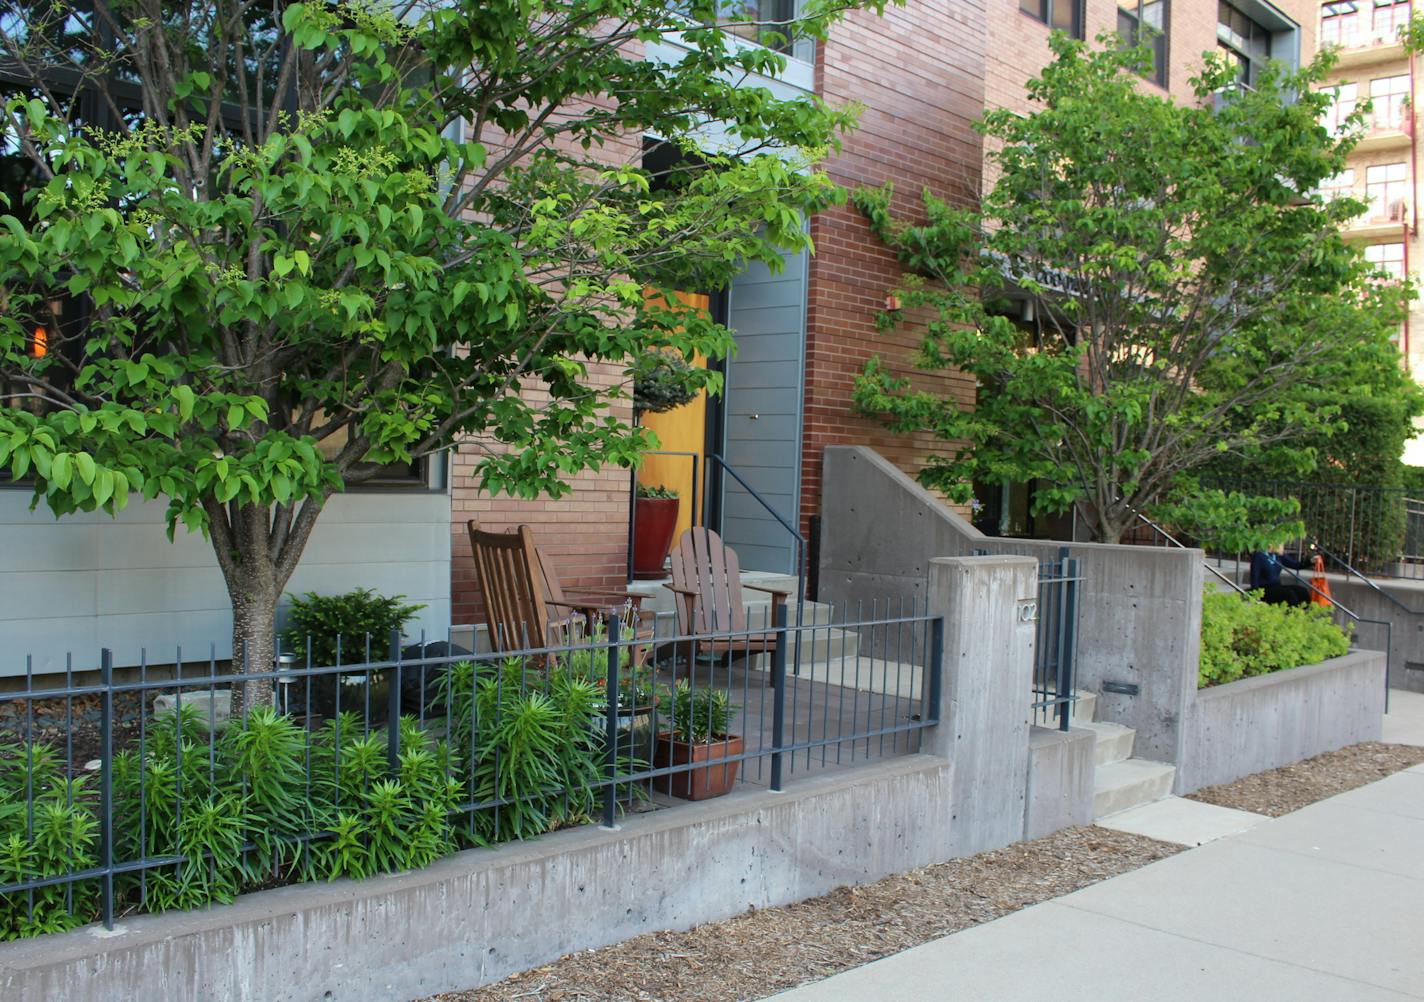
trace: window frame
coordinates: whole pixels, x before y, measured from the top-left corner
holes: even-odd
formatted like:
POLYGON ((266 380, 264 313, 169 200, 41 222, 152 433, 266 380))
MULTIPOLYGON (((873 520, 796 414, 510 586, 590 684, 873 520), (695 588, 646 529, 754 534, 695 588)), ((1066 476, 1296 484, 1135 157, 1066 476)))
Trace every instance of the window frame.
POLYGON ((1411 0, 1371 0, 1369 35, 1371 41, 1390 43, 1398 40, 1400 32, 1408 23, 1412 14, 1411 0), (1388 12, 1388 23, 1383 31, 1380 27, 1382 10, 1388 12))
POLYGON ((1154 33, 1147 42, 1153 53, 1153 65, 1151 73, 1144 75, 1145 79, 1165 89, 1169 88, 1171 21, 1172 14, 1170 0, 1154 0, 1134 4, 1132 10, 1125 6, 1126 0, 1118 0, 1117 15, 1117 32, 1128 46, 1136 45, 1143 36, 1136 11, 1139 7, 1145 13, 1148 7, 1159 6, 1161 10, 1161 26, 1147 25, 1154 33))
POLYGON ((1392 241, 1371 244, 1367 245, 1364 252, 1366 260, 1375 267, 1386 272, 1392 281, 1404 281, 1405 251, 1405 245, 1403 241, 1392 241), (1393 248, 1398 248, 1398 258, 1392 254, 1386 257, 1384 251, 1393 248), (1372 256, 1371 251, 1379 251, 1378 255, 1372 256), (1393 266, 1398 265, 1397 271, 1393 266))
POLYGON ((1371 127, 1375 130, 1400 131, 1405 129, 1406 108, 1412 94, 1412 83, 1411 74, 1407 73, 1374 78, 1370 79, 1369 98, 1372 107, 1371 118, 1371 127), (1400 89, 1376 93, 1377 86, 1383 84, 1396 86, 1400 89), (1385 115, 1384 108, 1389 108, 1394 114, 1396 120, 1391 124, 1385 115), (1381 100, 1385 102, 1382 108, 1381 100))
POLYGON ((1388 221, 1390 214, 1390 206, 1399 201, 1408 206, 1410 184, 1408 165, 1405 161, 1368 165, 1365 171, 1365 184, 1366 200, 1369 204, 1368 217, 1373 221, 1388 221), (1376 175, 1376 180, 1371 180, 1371 173, 1376 175))
POLYGON ((1335 45, 1346 48, 1356 46, 1360 35, 1359 26, 1363 19, 1358 0, 1333 0, 1321 5, 1320 24, 1318 43, 1320 46, 1335 45), (1339 25, 1332 31, 1326 24, 1339 25), (1335 38, 1326 38, 1327 34, 1333 34, 1335 38), (1349 31, 1343 30, 1348 23, 1349 31))
POLYGON ((1319 187, 1320 194, 1327 203, 1332 202, 1341 198, 1353 197, 1358 183, 1354 167, 1345 167, 1337 174, 1323 180, 1319 187))
POLYGON ((1073 38, 1081 40, 1085 38, 1085 14, 1086 0, 1020 0, 1019 10, 1021 14, 1048 27, 1052 30, 1063 30, 1073 38), (1066 29, 1055 23, 1061 7, 1069 8, 1070 27, 1066 29), (1030 5, 1036 9, 1030 10, 1030 5))
POLYGON ((1340 81, 1323 89, 1332 93, 1331 105, 1322 123, 1335 137, 1344 134, 1344 120, 1354 113, 1359 103, 1359 83, 1355 81, 1340 81), (1341 99, 1341 92, 1348 87, 1352 92, 1348 102, 1348 109, 1342 112, 1342 108, 1347 106, 1341 99))
POLYGON ((1238 83, 1249 87, 1254 87, 1264 66, 1273 58, 1272 45, 1275 33, 1259 22, 1229 0, 1218 0, 1217 46, 1234 59, 1245 70, 1238 83), (1259 39, 1264 39, 1263 51, 1256 51, 1259 39), (1226 11, 1230 16, 1229 21, 1222 21, 1226 11), (1239 29, 1244 27, 1247 33, 1243 35, 1239 29))

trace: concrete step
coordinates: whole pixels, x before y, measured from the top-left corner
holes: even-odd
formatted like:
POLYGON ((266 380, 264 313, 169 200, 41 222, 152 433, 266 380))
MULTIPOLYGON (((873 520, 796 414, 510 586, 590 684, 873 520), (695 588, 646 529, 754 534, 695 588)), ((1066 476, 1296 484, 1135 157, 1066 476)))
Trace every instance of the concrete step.
POLYGON ((1175 766, 1139 759, 1129 759, 1095 767, 1094 800, 1094 818, 1099 818, 1161 799, 1170 794, 1175 772, 1175 766))
MULTIPOLYGON (((740 576, 743 586, 743 602, 749 606, 770 604, 770 596, 754 587, 778 589, 789 593, 788 603, 794 608, 798 593, 798 579, 791 575, 757 571, 743 571, 740 576)), ((669 578, 658 579, 634 581, 626 585, 624 590, 644 596, 642 607, 660 613, 674 611, 674 593, 663 585, 671 582, 669 578)))
MULTIPOLYGON (((798 678, 803 683, 834 686, 857 692, 915 701, 920 700, 923 671, 919 666, 862 655, 827 659, 811 664, 804 663, 798 678)), ((845 707, 849 711, 853 697, 847 693, 845 707)), ((761 670, 769 670, 769 660, 761 670)))
POLYGON ((1072 710, 1072 722, 1076 724, 1080 722, 1091 722, 1095 720, 1097 694, 1087 690, 1075 690, 1075 700, 1072 710))
MULTIPOLYGON (((853 662, 859 649, 859 634, 854 631, 834 628, 819 628, 801 632, 798 661, 795 646, 788 653, 788 664, 797 663, 803 666, 821 666, 833 661, 840 662, 848 659, 853 662)), ((756 655, 750 661, 751 666, 763 670, 770 670, 772 654, 756 655)), ((787 639, 794 645, 796 638, 794 633, 787 639)))
POLYGON ((1131 758, 1132 749, 1136 730, 1122 725, 1108 722, 1074 721, 1072 726, 1076 729, 1088 730, 1095 734, 1095 765, 1099 767, 1131 758))

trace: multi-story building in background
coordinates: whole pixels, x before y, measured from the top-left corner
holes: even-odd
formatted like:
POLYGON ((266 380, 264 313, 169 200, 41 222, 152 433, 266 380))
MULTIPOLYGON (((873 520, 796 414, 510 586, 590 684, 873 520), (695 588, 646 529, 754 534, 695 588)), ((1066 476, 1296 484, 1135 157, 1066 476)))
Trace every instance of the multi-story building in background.
MULTIPOLYGON (((1419 270, 1420 250, 1417 216, 1419 185, 1416 127, 1416 63, 1398 37, 1411 15, 1411 0, 1340 0, 1323 4, 1317 9, 1319 46, 1334 46, 1338 59, 1328 81, 1335 100, 1325 125, 1333 130, 1342 131, 1350 114, 1367 102, 1370 108, 1361 138, 1349 158, 1349 166, 1326 186, 1327 194, 1353 197, 1369 203, 1367 211, 1348 225, 1345 236, 1362 244, 1368 260, 1399 279, 1419 270)), ((1416 380, 1424 380, 1424 306, 1415 301, 1397 335, 1403 362, 1416 380)), ((1424 465, 1424 435, 1407 445, 1405 462, 1424 465)))
MULTIPOLYGON (((1238 64, 1240 81, 1249 87, 1270 59, 1297 68, 1315 52, 1317 6, 1309 0, 1280 0, 1275 4, 1257 0, 1019 0, 1019 4, 989 3, 985 107, 1004 107, 1026 114, 1033 109, 1024 85, 1050 62, 1049 33, 1056 29, 1092 41, 1109 32, 1128 39, 1140 37, 1153 49, 1153 61, 1141 87, 1183 102, 1196 101, 1192 80, 1201 69, 1205 53, 1220 52, 1238 64)), ((982 505, 975 524, 990 534, 1060 538, 1073 530, 1060 519, 1031 515, 1034 484, 1014 483, 975 485, 975 492, 982 505)), ((1029 327, 1039 322, 1026 295, 1015 320, 1029 327)), ((984 168, 984 185, 993 184, 994 169, 991 161, 984 168)))

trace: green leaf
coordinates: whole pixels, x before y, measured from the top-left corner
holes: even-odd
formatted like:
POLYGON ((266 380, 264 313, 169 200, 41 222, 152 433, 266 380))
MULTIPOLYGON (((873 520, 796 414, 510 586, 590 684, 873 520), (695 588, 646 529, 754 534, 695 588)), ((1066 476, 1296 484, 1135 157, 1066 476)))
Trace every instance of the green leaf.
POLYGON ((50 463, 47 479, 52 486, 62 490, 68 489, 71 481, 71 456, 67 453, 59 453, 54 455, 50 463))
POLYGON ((95 479, 96 465, 92 456, 85 452, 80 452, 75 454, 74 458, 76 470, 84 484, 93 484, 95 479))

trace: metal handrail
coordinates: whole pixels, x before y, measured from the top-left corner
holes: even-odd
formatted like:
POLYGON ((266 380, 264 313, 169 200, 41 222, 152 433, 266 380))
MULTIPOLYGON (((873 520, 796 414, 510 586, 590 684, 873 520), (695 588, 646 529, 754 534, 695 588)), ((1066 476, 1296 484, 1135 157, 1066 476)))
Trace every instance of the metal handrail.
POLYGON ((1315 537, 1310 537, 1311 546, 1323 555, 1336 563, 1350 576, 1356 577, 1385 599, 1409 615, 1424 615, 1424 610, 1416 609, 1406 605, 1396 597, 1383 590, 1371 579, 1345 560, 1327 549, 1315 537))
MULTIPOLYGON (((1181 549, 1191 549, 1173 536, 1164 528, 1140 512, 1133 509, 1134 513, 1139 520, 1161 536, 1167 542, 1181 549)), ((1203 556, 1203 566, 1221 581, 1238 593, 1244 596, 1247 592, 1235 582, 1215 568, 1203 556)))
MULTIPOLYGON (((793 526, 718 453, 710 453, 704 459, 704 475, 710 472, 714 461, 722 471, 728 474, 792 536, 796 546, 795 573, 797 580, 796 625, 798 631, 795 641, 795 664, 794 673, 799 674, 800 664, 800 630, 804 621, 804 608, 807 576, 805 562, 806 538, 793 526)), ((703 495, 704 507, 708 492, 704 490, 703 495)))
POLYGON ((1294 578, 1299 581, 1314 595, 1322 598, 1332 606, 1357 623, 1365 623, 1384 627, 1386 636, 1385 656, 1386 662, 1384 704, 1384 712, 1389 713, 1389 690, 1390 664, 1392 657, 1392 622, 1362 617, 1342 604, 1330 593, 1317 588, 1300 574, 1299 570, 1282 565, 1284 570, 1289 571, 1294 578))

